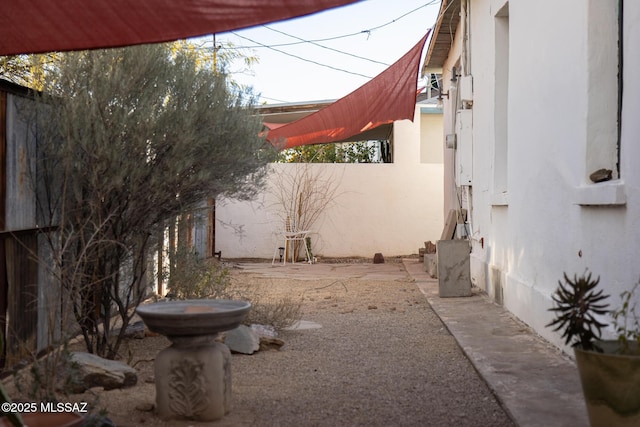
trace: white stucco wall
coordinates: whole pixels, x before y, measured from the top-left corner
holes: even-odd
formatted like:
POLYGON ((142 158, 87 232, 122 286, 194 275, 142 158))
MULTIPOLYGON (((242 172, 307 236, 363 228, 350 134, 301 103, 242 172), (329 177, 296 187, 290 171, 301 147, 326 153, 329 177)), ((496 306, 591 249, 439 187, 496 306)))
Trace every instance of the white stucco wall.
POLYGON ((621 291, 631 288, 640 278, 640 268, 636 259, 640 251, 640 169, 635 166, 640 156, 640 83, 636 77, 640 71, 640 2, 626 1, 624 12, 624 83, 621 148, 620 179, 598 184, 589 182, 589 173, 600 167, 615 168, 609 155, 598 150, 609 143, 615 152, 615 115, 611 114, 610 94, 617 92, 616 76, 611 74, 611 59, 601 53, 610 52, 617 36, 615 0, 526 1, 514 0, 509 1, 507 125, 507 192, 500 192, 495 183, 497 118, 500 107, 496 91, 504 81, 497 81, 496 14, 505 4, 505 0, 470 0, 470 72, 473 77, 473 139, 472 232, 472 275, 475 284, 499 299, 501 290, 505 306, 551 341, 561 346, 560 337, 544 326, 550 321, 551 296, 563 274, 581 274, 587 269, 599 277, 615 306, 621 291))
MULTIPOLYGON (((311 169, 322 171, 323 176, 332 178, 339 184, 335 201, 323 213, 314 227, 312 236, 312 250, 316 257, 372 257, 377 251, 389 256, 416 254, 427 240, 436 241, 440 236, 443 226, 442 116, 430 114, 423 120, 418 104, 414 121, 405 120, 394 123, 394 164, 310 164, 311 169), (423 128, 427 126, 438 126, 438 131, 433 133, 423 128), (427 145, 440 147, 425 153, 427 145)), ((258 198, 250 202, 240 202, 232 200, 219 200, 216 207, 216 251, 221 250, 224 258, 272 258, 275 246, 283 246, 274 239, 272 229, 280 225, 276 218, 279 210, 269 188, 275 188, 271 181, 267 190, 258 198)), ((302 166, 294 164, 272 164, 273 171, 289 170, 302 166)), ((278 173, 273 173, 270 180, 276 179, 278 173)))

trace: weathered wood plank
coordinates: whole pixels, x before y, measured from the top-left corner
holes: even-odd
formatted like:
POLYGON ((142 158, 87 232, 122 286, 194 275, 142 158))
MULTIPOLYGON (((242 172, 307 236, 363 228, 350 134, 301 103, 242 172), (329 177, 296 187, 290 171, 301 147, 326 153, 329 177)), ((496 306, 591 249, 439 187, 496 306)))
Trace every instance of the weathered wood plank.
POLYGON ((32 101, 19 96, 8 94, 6 105, 6 179, 5 183, 6 193, 6 205, 5 226, 7 230, 17 230, 35 228, 36 224, 36 202, 32 174, 35 169, 36 154, 35 156, 36 142, 35 136, 27 119, 27 103, 32 101))
POLYGON ((457 212, 453 209, 449 211, 441 236, 440 240, 449 240, 454 238, 455 234, 456 227, 457 221, 457 212))
POLYGON ((6 343, 7 349, 7 363, 11 366, 25 356, 34 353, 37 345, 38 279, 38 263, 33 256, 37 251, 37 238, 35 233, 20 233, 14 236, 5 236, 5 246, 8 284, 7 337, 6 343))
POLYGON ((5 230, 6 206, 6 143, 7 139, 6 116, 7 93, 3 91, 0 91, 0 231, 5 230))
MULTIPOLYGON (((5 230, 6 202, 6 101, 7 95, 5 91, 0 91, 0 230, 5 230)), ((6 319, 8 286, 6 278, 5 248, 4 239, 0 238, 0 334, 6 335, 6 319)), ((6 345, 0 352, 0 368, 5 366, 6 345)))

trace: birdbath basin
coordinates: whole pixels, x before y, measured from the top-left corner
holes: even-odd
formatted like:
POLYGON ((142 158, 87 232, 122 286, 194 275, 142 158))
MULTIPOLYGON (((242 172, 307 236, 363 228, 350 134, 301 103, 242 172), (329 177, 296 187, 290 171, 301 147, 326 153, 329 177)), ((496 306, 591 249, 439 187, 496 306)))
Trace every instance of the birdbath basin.
POLYGON ((151 331, 167 336, 173 344, 158 353, 154 363, 156 391, 156 410, 162 419, 187 419, 199 421, 213 421, 221 419, 230 410, 231 392, 231 355, 227 346, 214 340, 218 333, 233 329, 241 323, 251 307, 250 302, 230 300, 198 299, 154 303, 139 306, 136 311, 151 331))
POLYGON ((136 311, 151 331, 164 335, 170 338, 174 337, 195 336, 214 336, 221 332, 237 328, 251 308, 251 304, 245 301, 208 299, 198 299, 196 300, 183 300, 153 303, 139 306, 136 311))

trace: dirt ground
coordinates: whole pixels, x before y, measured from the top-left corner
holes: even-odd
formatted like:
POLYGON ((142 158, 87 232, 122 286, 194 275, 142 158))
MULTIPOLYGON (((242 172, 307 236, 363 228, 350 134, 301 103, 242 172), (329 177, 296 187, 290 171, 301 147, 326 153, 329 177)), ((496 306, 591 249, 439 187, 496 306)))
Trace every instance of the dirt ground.
POLYGON ((232 359, 232 411, 221 420, 209 423, 159 419, 154 411, 155 397, 153 362, 155 355, 170 344, 165 337, 159 336, 128 340, 124 345, 124 353, 138 372, 138 383, 131 388, 109 391, 97 390, 69 397, 69 401, 88 402, 107 413, 109 418, 118 426, 324 426, 349 425, 512 426, 512 422, 468 361, 406 272, 387 276, 313 278, 309 277, 274 277, 234 268, 233 277, 274 297, 287 296, 302 299, 302 319, 319 324, 320 328, 282 331, 279 336, 286 344, 279 350, 262 351, 251 355, 233 354, 232 359))

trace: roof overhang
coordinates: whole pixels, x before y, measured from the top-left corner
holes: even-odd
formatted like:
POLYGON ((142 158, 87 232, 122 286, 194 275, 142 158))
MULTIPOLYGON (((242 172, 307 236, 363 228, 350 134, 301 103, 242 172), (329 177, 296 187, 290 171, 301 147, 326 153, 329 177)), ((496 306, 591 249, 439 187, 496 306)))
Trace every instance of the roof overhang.
POLYGON ((2 78, 0 78, 0 92, 10 93, 15 95, 26 96, 32 95, 36 92, 28 88, 12 82, 2 78))
POLYGON ((430 32, 429 30, 413 48, 406 53, 397 61, 378 75, 348 95, 306 116, 285 125, 267 121, 263 122, 267 128, 266 139, 272 144, 280 149, 290 148, 303 145, 388 138, 392 124, 397 120, 408 119, 413 120, 418 92, 417 85, 419 66, 423 48, 430 32))
POLYGON ((323 100, 321 101, 298 102, 292 103, 268 104, 258 105, 254 107, 259 115, 262 117, 264 122, 282 124, 286 124, 307 116, 318 111, 336 101, 334 100, 323 100))
POLYGON ((451 48, 460 19, 460 11, 461 7, 460 0, 442 0, 438 17, 425 57, 421 73, 423 77, 429 73, 442 73, 442 69, 451 48))
MULTIPOLYGON (((290 103, 256 106, 256 111, 262 118, 263 122, 271 124, 288 124, 312 114, 329 105, 336 101, 333 100, 327 100, 323 101, 318 101, 295 103, 290 103)), ((374 140, 384 140, 390 138, 393 130, 393 122, 356 134, 343 140, 335 141, 336 143, 365 141, 374 140)))

